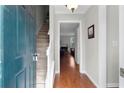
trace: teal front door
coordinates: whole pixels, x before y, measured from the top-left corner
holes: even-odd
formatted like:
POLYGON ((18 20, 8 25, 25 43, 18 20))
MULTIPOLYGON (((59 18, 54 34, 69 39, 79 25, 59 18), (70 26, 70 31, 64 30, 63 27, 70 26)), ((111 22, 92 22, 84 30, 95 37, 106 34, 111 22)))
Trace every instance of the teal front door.
POLYGON ((0 75, 2 75, 0 79, 0 87, 21 88, 35 87, 36 81, 36 62, 33 57, 36 52, 36 37, 35 18, 22 6, 0 6, 0 10, 2 11, 0 14, 0 18, 2 18, 2 20, 0 20, 0 26, 2 26, 2 29, 0 29, 0 33, 1 37, 0 42, 0 49, 4 50, 2 51, 0 51, 0 57, 2 65, 0 64, 0 75))

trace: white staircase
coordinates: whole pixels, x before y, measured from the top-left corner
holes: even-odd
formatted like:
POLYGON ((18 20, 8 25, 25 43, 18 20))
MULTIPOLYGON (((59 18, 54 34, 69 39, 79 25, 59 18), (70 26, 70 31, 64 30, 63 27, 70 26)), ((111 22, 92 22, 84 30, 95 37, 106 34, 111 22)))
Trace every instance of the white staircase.
POLYGON ((44 88, 45 87, 45 83, 47 71, 47 57, 46 52, 49 44, 48 31, 48 24, 44 24, 41 30, 38 34, 37 39, 37 49, 38 59, 37 66, 36 71, 37 69, 36 74, 36 88, 44 88))

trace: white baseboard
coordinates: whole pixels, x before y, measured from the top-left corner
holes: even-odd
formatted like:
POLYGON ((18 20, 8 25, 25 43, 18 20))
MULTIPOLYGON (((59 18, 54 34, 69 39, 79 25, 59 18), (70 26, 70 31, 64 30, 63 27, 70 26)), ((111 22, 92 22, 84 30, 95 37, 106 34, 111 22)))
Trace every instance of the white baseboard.
POLYGON ((53 78, 52 85, 52 89, 54 85, 55 75, 56 75, 55 72, 55 66, 54 68, 53 78))
POLYGON ((60 71, 55 69, 55 74, 60 74, 60 71))
POLYGON ((54 63, 52 63, 50 71, 49 71, 46 79, 46 83, 45 88, 53 88, 55 76, 55 72, 54 61, 52 62, 54 63))
POLYGON ((79 72, 82 74, 86 74, 86 72, 84 70, 80 69, 79 68, 79 72))
POLYGON ((108 83, 107 86, 109 88, 113 88, 111 87, 115 88, 113 87, 119 87, 119 83, 108 83))
POLYGON ((86 74, 93 84, 98 88, 99 88, 99 86, 91 76, 86 72, 83 73, 86 74))

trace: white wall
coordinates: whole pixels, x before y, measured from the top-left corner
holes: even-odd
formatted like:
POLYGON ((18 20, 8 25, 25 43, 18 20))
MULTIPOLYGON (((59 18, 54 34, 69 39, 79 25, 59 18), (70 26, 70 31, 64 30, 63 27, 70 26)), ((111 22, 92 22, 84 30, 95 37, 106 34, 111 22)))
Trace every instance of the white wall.
POLYGON ((119 45, 118 41, 119 43, 119 10, 118 6, 107 6, 107 87, 119 87, 119 48, 118 43, 119 45))
POLYGON ((48 58, 47 65, 47 73, 46 82, 46 86, 44 87, 48 88, 52 88, 54 83, 55 73, 55 49, 56 51, 54 36, 55 38, 54 34, 55 36, 55 22, 54 24, 55 20, 55 13, 54 6, 52 5, 50 5, 49 10, 49 19, 50 17, 49 22, 49 29, 50 27, 49 32, 49 36, 50 40, 49 45, 47 52, 48 52, 47 57, 48 58))
POLYGON ((70 40, 71 36, 60 36, 60 47, 68 47, 68 52, 70 48, 70 40))
POLYGON ((76 38, 73 36, 60 36, 60 46, 67 46, 70 50, 70 48, 74 48, 75 46, 76 45, 71 45, 70 38, 76 38))
POLYGON ((85 54, 86 58, 85 65, 85 69, 86 73, 88 76, 97 87, 106 87, 106 6, 91 6, 90 8, 85 15, 85 37, 86 35, 85 42, 85 54), (94 26, 95 38, 89 39, 88 38, 88 27, 89 27, 94 24, 94 26))
POLYGON ((85 64, 86 74, 87 72, 98 85, 99 80, 98 82, 99 78, 99 74, 98 72, 99 68, 98 57, 98 6, 92 6, 85 15, 85 26, 86 40, 85 42, 86 46, 86 62, 85 64), (87 30, 89 26, 93 25, 94 23, 95 29, 95 38, 91 39, 88 39, 88 37, 87 30))
POLYGON ((52 59, 52 61, 55 61, 55 49, 56 51, 55 42, 56 44, 55 40, 56 42, 55 37, 55 32, 56 34, 55 30, 55 26, 56 28, 55 23, 55 9, 54 5, 50 5, 49 10, 50 10, 49 13, 50 18, 49 16, 50 19, 49 20, 50 24, 49 22, 49 26, 50 30, 49 28, 50 33, 49 31, 50 39, 50 44, 49 44, 51 47, 51 51, 52 55, 51 53, 52 59))
POLYGON ((36 6, 36 22, 37 28, 37 32, 40 31, 41 28, 43 24, 45 17, 45 6, 36 6))
POLYGON ((60 46, 65 46, 69 47, 70 40, 70 36, 60 36, 60 46))
POLYGON ((80 49, 79 42, 79 37, 78 39, 79 35, 79 26, 76 30, 75 35, 75 57, 77 64, 80 64, 79 59, 79 51, 80 53, 79 47, 80 49))
POLYGON ((32 16, 32 18, 33 16, 35 20, 36 18, 36 28, 37 32, 40 31, 41 28, 43 24, 45 16, 45 10, 46 12, 45 7, 47 6, 40 5, 42 6, 38 5, 37 6, 35 5, 31 6, 33 5, 27 5, 25 6, 28 13, 29 12, 32 16))

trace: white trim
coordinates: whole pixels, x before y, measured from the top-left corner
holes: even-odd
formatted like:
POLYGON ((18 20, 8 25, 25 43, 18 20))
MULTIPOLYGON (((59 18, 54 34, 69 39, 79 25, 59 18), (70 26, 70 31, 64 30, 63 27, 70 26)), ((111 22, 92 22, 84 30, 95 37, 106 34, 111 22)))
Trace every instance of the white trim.
POLYGON ((124 25, 123 27, 124 21, 123 22, 124 18, 124 6, 120 5, 122 6, 119 6, 119 86, 120 88, 124 88, 124 77, 123 79, 120 75, 120 68, 123 67, 124 67, 124 62, 123 64, 124 60, 124 56, 123 58, 124 52, 124 41, 123 43, 124 38, 123 33, 124 35, 124 25))
POLYGON ((99 30, 98 34, 99 38, 98 36, 98 52, 99 50, 98 55, 99 69, 98 68, 99 74, 99 85, 101 88, 105 88, 106 86, 106 64, 107 66, 106 61, 106 6, 104 5, 102 6, 98 6, 98 22, 99 28, 98 32, 99 30))
POLYGON ((85 48, 85 39, 84 41, 85 37, 81 35, 85 35, 82 33, 85 31, 82 31, 82 21, 80 20, 60 20, 56 23, 58 23, 58 29, 57 33, 58 37, 58 40, 57 45, 58 43, 57 49, 58 53, 57 51, 58 58, 57 56, 58 61, 57 59, 58 65, 58 71, 56 71, 56 73, 60 73, 60 55, 59 57, 60 53, 59 50, 60 52, 60 24, 63 23, 79 23, 80 31, 79 29, 80 33, 80 40, 79 38, 80 42, 79 40, 80 44, 80 52, 81 50, 80 55, 80 60, 79 58, 80 62, 79 61, 80 66, 79 69, 80 67, 80 72, 81 74, 84 70, 83 66, 86 64, 84 64, 85 62, 85 54, 84 56, 85 52, 86 51, 81 51, 86 49, 82 49, 85 48), (83 40, 84 42, 81 41, 83 40), (83 45, 81 44, 84 43, 83 45), (83 56, 83 61, 82 59, 83 56), (82 39, 82 38, 83 38, 84 39, 82 39), (83 52, 83 53, 82 54, 82 52, 83 52))
POLYGON ((61 33, 61 36, 74 36, 76 34, 70 33, 61 33))
POLYGON ((54 67, 54 71, 52 84, 52 89, 54 87, 55 75, 56 77, 55 68, 55 64, 54 67))
POLYGON ((119 83, 108 83, 107 86, 109 88, 119 87, 119 83))
POLYGON ((84 72, 88 77, 94 85, 98 88, 99 88, 99 86, 91 76, 86 72, 84 72))
POLYGON ((50 35, 50 31, 49 29, 47 34, 50 35))
POLYGON ((52 77, 51 82, 51 86, 49 87, 53 88, 55 77, 55 68, 54 61, 52 65, 52 68, 51 79, 52 77))
POLYGON ((61 73, 57 70, 55 70, 55 74, 58 74, 61 73))
MULTIPOLYGON (((72 15, 72 13, 68 13, 62 12, 64 13, 58 12, 54 13, 58 15, 64 14, 62 15, 72 15)), ((75 13, 74 11, 73 15, 78 15, 78 14, 82 15, 86 13, 75 13)), ((86 10, 87 11, 89 8, 86 10)))
POLYGON ((55 79, 55 66, 54 66, 54 61, 52 61, 51 67, 49 67, 49 71, 47 72, 47 77, 45 82, 45 88, 53 88, 53 85, 54 85, 54 79, 55 79), (51 68, 51 69, 50 69, 51 68))

